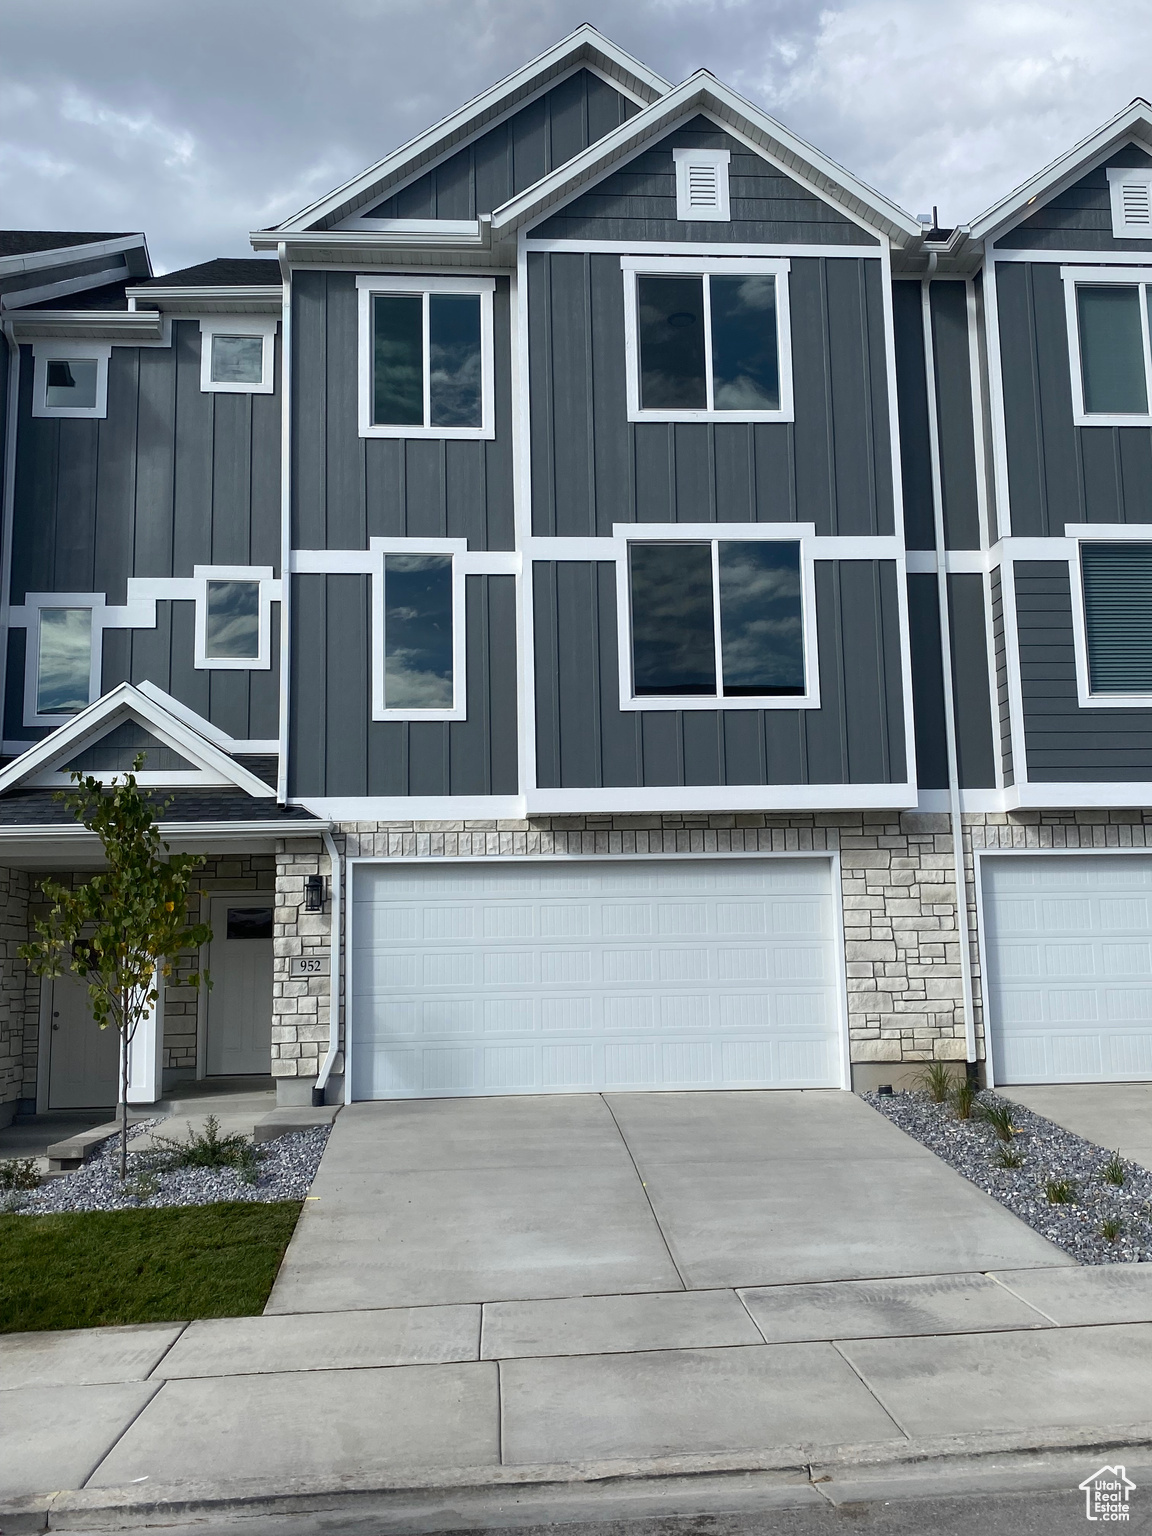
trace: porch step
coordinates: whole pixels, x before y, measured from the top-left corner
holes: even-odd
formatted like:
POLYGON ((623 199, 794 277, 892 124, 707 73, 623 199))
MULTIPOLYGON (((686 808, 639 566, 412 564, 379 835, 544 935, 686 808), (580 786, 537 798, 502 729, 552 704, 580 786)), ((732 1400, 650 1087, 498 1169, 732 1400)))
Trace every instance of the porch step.
POLYGON ((111 1121, 90 1128, 50 1145, 45 1149, 48 1162, 47 1173, 52 1174, 70 1171, 82 1166, 105 1141, 118 1134, 120 1130, 120 1121, 111 1121))
POLYGON ((331 1125, 342 1106, 334 1105, 311 1106, 307 1105, 281 1107, 272 1111, 256 1122, 253 1131, 254 1143, 259 1144, 293 1132, 331 1125))

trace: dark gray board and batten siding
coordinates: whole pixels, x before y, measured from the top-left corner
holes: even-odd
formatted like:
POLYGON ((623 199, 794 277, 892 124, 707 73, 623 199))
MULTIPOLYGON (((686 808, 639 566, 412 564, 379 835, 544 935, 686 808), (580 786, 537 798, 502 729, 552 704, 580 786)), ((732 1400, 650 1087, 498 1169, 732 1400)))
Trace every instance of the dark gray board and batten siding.
POLYGON ((821 697, 818 710, 620 710, 614 564, 607 562, 535 562, 533 576, 535 638, 537 784, 542 788, 658 787, 673 785, 793 785, 906 782, 905 736, 895 563, 891 562, 819 562, 815 565, 821 697))
POLYGON ((1063 287, 1058 263, 1001 262, 995 267, 1003 386, 1005 431, 1012 535, 1063 538, 1065 523, 1147 523, 1152 505, 1152 428, 1139 426, 1075 426, 1073 422, 1069 343, 1063 287))
POLYGON ((880 245, 876 237, 706 117, 698 114, 637 154, 530 230, 531 238, 620 241, 785 244, 880 245), (709 148, 729 151, 730 220, 721 222, 678 221, 673 150, 679 148, 709 148))
POLYGON ((608 536, 615 522, 813 521, 818 534, 885 535, 895 531, 881 267, 875 259, 801 257, 791 261, 790 296, 795 415, 794 423, 631 423, 627 421, 623 276, 617 254, 530 253, 528 280, 533 531, 537 536, 608 536))
POLYGON ((1112 234, 1110 194, 1107 167, 1130 167, 1145 168, 1152 164, 1152 156, 1135 145, 1129 144, 1119 149, 1073 184, 1051 198, 997 241, 997 248, 1024 250, 1088 250, 1130 255, 1140 247, 1140 242, 1127 239, 1117 240, 1112 234))
MULTIPOLYGON (((22 348, 10 601, 19 606, 28 592, 104 593, 110 606, 126 602, 126 577, 192 576, 195 564, 254 564, 280 569, 280 346, 277 338, 277 392, 272 395, 205 393, 200 390, 200 332, 196 321, 174 321, 172 347, 113 346, 109 369, 106 419, 32 418, 33 349, 22 348)), ((122 681, 151 681, 239 739, 271 739, 278 734, 278 626, 273 622, 273 667, 264 671, 197 671, 193 665, 193 604, 157 602, 157 628, 105 631, 102 682, 104 692, 122 681)), ((10 631, 6 672, 4 735, 8 740, 43 735, 22 725, 25 631, 10 631)))
POLYGON ((1067 562, 1021 561, 1014 566, 1027 773, 1032 782, 1108 782, 1152 779, 1152 710, 1117 707, 1080 708, 1077 691, 1070 575, 1067 562))
POLYGON ((494 302, 495 439, 489 440, 361 438, 358 417, 358 297, 354 273, 312 271, 293 274, 293 547, 301 549, 366 549, 370 537, 467 538, 470 550, 514 549, 513 471, 511 437, 511 370, 508 279, 498 277, 494 302))
POLYGON ((638 111, 639 107, 593 72, 581 68, 390 196, 363 211, 364 217, 470 219, 489 213, 609 133, 638 111))
POLYGON ((310 574, 295 578, 292 612, 293 681, 290 733, 291 796, 509 795, 518 793, 516 681, 515 578, 508 576, 468 576, 466 582, 467 715, 466 721, 372 721, 370 677, 371 655, 370 580, 367 576, 310 574))

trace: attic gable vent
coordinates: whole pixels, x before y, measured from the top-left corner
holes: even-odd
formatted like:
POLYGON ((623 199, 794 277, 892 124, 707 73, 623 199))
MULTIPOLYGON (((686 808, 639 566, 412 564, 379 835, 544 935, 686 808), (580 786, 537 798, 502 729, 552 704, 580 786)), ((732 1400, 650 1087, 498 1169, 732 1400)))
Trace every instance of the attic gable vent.
POLYGON ((677 215, 678 220, 707 221, 726 221, 730 220, 729 197, 729 152, 722 150, 694 149, 674 149, 673 154, 676 175, 677 215))
POLYGON ((1152 171, 1134 170, 1130 168, 1108 168, 1111 204, 1112 232, 1115 238, 1152 239, 1152 171))

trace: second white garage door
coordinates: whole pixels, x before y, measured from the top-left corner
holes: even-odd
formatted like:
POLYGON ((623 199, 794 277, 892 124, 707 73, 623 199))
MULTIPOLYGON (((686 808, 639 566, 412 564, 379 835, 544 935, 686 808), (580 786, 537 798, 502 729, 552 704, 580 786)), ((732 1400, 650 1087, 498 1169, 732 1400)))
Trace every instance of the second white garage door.
POLYGON ((476 862, 358 867, 353 880, 351 1067, 353 1096, 357 1099, 663 1088, 833 1087, 842 1081, 838 955, 828 860, 762 859, 476 862))
POLYGON ((987 989, 995 1078, 999 1084, 1140 1080, 1152 1078, 1152 859, 1143 854, 986 857, 982 866, 987 989))

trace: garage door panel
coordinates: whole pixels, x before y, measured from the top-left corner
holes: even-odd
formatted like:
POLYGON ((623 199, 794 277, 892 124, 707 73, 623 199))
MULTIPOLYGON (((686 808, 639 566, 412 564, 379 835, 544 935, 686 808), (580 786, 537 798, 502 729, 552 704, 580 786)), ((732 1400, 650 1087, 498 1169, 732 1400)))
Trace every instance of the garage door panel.
POLYGON ((360 868, 353 894, 352 1074, 355 1097, 722 1086, 835 1086, 840 1076, 839 969, 833 948, 834 916, 827 860, 764 859, 590 863, 578 871, 534 864, 485 870, 448 863, 412 874, 411 866, 360 868))
POLYGON ((1136 854, 987 859, 984 864, 985 945, 988 970, 988 1010, 997 1079, 1000 1083, 1102 1081, 1152 1077, 1152 988, 1142 983, 1152 972, 1152 901, 1142 892, 1152 886, 1152 857, 1136 854), (1026 900, 1020 893, 1029 888, 1043 894, 1026 900))

